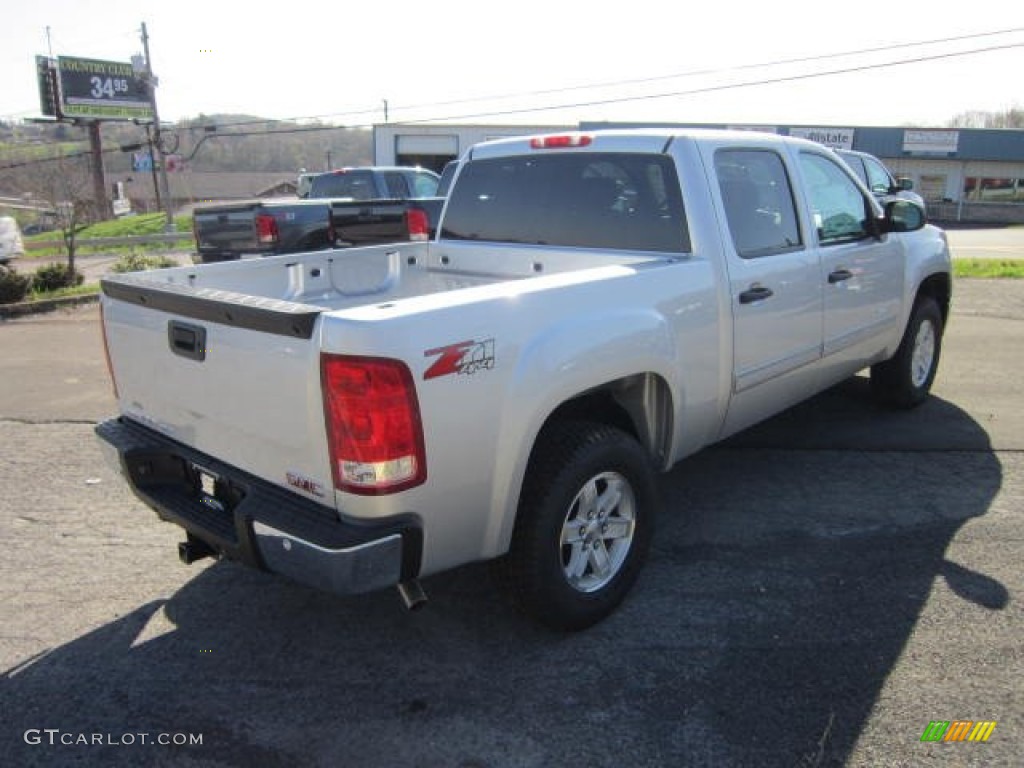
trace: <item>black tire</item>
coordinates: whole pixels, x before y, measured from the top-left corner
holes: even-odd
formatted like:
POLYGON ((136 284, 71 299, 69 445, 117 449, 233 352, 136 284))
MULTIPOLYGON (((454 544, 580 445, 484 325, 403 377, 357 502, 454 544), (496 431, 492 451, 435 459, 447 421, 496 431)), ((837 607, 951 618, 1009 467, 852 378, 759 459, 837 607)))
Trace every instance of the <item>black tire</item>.
POLYGON ((542 431, 528 465, 509 554, 498 563, 498 573, 517 608, 552 629, 567 631, 582 630, 605 618, 620 604, 635 582, 649 549, 658 499, 653 471, 647 455, 635 439, 617 428, 586 422, 556 422, 542 431))
POLYGON ((921 296, 916 301, 899 347, 892 358, 871 367, 871 382, 872 392, 878 402, 889 407, 908 409, 917 406, 927 398, 936 374, 940 356, 943 330, 942 316, 935 300, 927 296, 921 296))

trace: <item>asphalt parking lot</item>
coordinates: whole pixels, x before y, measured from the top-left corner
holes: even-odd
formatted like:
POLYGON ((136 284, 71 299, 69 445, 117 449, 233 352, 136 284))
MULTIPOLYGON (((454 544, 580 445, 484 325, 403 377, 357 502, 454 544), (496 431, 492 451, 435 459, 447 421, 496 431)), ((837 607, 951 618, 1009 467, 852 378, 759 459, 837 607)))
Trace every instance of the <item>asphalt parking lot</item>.
POLYGON ((407 614, 392 591, 346 599, 331 597, 226 563, 181 565, 176 558, 177 529, 158 522, 101 461, 91 425, 115 411, 93 307, 0 323, 0 530, 7 549, 0 561, 0 765, 440 767, 471 768, 598 766, 1018 766, 1024 726, 1024 565, 1024 281, 959 281, 934 398, 911 414, 878 411, 859 377, 682 464, 663 479, 665 506, 650 561, 634 593, 616 615, 586 633, 560 636, 529 625, 501 601, 483 564, 425 580, 431 602, 422 612, 407 614), (996 721, 987 743, 922 743, 922 733, 935 720, 996 721))

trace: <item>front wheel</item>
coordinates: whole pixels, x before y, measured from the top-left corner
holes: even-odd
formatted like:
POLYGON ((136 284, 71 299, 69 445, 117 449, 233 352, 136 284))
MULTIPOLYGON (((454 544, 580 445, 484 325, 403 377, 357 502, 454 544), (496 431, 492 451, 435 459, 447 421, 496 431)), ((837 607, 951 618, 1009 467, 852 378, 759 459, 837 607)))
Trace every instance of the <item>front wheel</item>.
POLYGON ((614 427, 584 422, 558 422, 543 430, 528 466, 510 551, 499 564, 499 572, 517 607, 545 625, 558 630, 581 630, 605 618, 620 604, 636 580, 649 548, 657 499, 653 473, 646 453, 633 437, 614 427))
POLYGON ((882 404, 899 408, 911 408, 917 406, 927 398, 936 374, 940 355, 943 329, 942 317, 935 299, 925 296, 916 301, 899 347, 893 358, 871 367, 871 383, 873 394, 882 404))

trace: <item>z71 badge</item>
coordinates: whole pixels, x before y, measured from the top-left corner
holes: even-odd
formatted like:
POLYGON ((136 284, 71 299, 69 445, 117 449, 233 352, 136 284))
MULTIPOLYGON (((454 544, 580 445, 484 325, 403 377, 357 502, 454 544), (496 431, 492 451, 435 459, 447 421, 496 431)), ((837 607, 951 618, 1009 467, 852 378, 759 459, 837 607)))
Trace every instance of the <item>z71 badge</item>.
POLYGON ((481 341, 465 341, 425 351, 423 356, 439 358, 428 367, 423 376, 424 380, 455 374, 471 375, 482 369, 493 369, 495 360, 494 353, 494 338, 481 341))

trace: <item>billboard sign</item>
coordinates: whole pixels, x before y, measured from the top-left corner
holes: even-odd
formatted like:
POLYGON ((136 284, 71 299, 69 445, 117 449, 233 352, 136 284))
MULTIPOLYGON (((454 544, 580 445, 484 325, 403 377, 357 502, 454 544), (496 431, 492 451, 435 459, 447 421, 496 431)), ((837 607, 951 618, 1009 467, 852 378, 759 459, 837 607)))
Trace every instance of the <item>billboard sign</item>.
POLYGON ((789 135, 810 140, 834 149, 852 150, 853 147, 855 128, 813 127, 800 127, 798 128, 790 128, 789 135))
POLYGON ((147 86, 140 74, 135 71, 131 63, 106 61, 63 56, 58 58, 58 71, 61 94, 61 112, 65 117, 108 120, 153 119, 153 111, 147 86))
POLYGON ((151 153, 147 152, 139 152, 133 153, 132 160, 132 168, 134 172, 148 172, 154 170, 154 163, 151 153))
POLYGON ((910 154, 950 155, 956 153, 958 149, 959 132, 954 130, 949 131, 935 130, 904 130, 903 151, 910 154))

